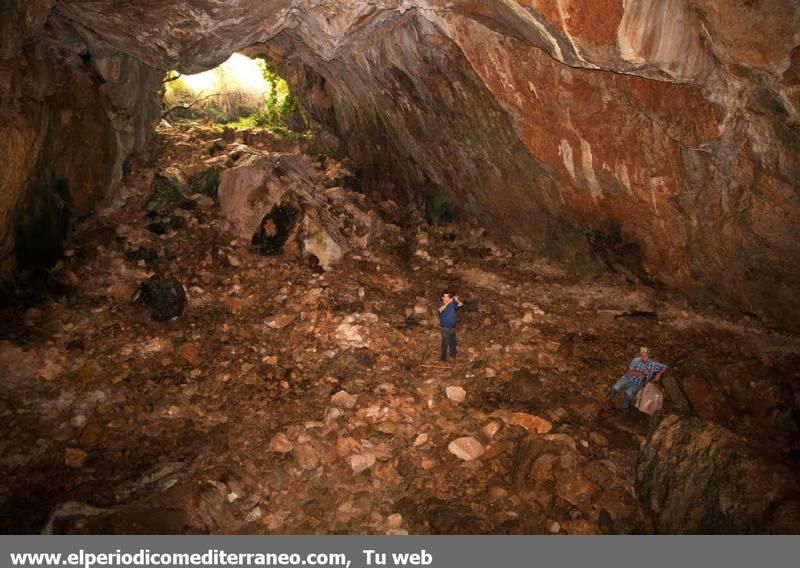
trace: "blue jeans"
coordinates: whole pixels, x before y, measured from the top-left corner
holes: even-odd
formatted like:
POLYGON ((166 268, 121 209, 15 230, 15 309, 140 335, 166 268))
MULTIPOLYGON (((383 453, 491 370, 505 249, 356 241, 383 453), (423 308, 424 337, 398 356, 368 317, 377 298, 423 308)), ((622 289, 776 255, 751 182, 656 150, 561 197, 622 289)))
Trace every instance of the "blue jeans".
POLYGON ((448 349, 448 347, 452 358, 456 358, 456 329, 452 328, 440 327, 442 339, 441 344, 441 360, 446 362, 448 349))
POLYGON ((634 395, 638 392, 639 388, 634 384, 630 380, 628 377, 622 377, 609 389, 608 393, 609 399, 624 389, 625 393, 623 407, 626 409, 630 407, 630 403, 634 395))

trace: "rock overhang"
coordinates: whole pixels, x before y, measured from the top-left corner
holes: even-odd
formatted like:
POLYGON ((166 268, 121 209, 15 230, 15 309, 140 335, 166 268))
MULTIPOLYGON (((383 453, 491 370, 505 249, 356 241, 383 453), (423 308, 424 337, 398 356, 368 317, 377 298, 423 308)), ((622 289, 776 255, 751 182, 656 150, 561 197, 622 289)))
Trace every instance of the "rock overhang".
MULTIPOLYGON (((767 0, 758 3, 676 0, 523 2, 383 1, 377 3, 275 0, 111 2, 107 0, 80 0, 56 3, 45 0, 14 5, 26 24, 4 45, 3 54, 13 66, 22 46, 43 37, 64 43, 68 28, 83 38, 116 116, 110 127, 117 133, 135 131, 134 141, 121 142, 115 168, 138 146, 154 115, 140 89, 126 89, 132 77, 143 77, 151 90, 158 70, 176 68, 188 73, 210 68, 240 50, 268 53, 284 71, 312 117, 339 131, 358 169, 392 178, 398 187, 449 192, 470 213, 517 242, 580 266, 590 256, 637 279, 656 281, 769 318, 800 311, 798 300, 789 292, 800 280, 796 226, 800 212, 796 190, 798 183, 797 130, 800 96, 791 80, 800 38, 800 7, 788 0, 767 0)), ((103 181, 109 191, 120 175, 103 181)))

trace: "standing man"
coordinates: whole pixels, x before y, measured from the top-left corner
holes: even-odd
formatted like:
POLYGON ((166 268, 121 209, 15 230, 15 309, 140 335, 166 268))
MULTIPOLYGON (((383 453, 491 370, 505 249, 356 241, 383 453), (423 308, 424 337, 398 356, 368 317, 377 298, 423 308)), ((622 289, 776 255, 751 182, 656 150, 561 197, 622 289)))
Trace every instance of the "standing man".
POLYGON ((632 360, 626 372, 608 391, 608 397, 611 398, 621 390, 625 390, 624 405, 625 409, 629 408, 632 397, 650 381, 659 381, 664 372, 667 370, 667 366, 650 358, 650 353, 648 347, 640 347, 640 355, 632 360))
POLYGON ((448 347, 453 360, 455 360, 457 355, 456 334, 456 325, 457 321, 456 312, 456 308, 460 308, 464 305, 457 296, 452 296, 446 291, 441 294, 441 300, 438 306, 441 334, 441 361, 446 362, 448 347))

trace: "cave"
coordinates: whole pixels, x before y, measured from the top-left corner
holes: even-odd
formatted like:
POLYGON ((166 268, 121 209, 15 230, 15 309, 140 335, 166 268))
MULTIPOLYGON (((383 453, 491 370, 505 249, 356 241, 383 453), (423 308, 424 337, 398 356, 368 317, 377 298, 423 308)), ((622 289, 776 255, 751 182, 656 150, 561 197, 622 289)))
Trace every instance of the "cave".
POLYGON ((799 533, 800 523, 800 4, 793 0, 326 1, 272 0, 7 0, 0 9, 0 237, 0 530, 7 533, 483 534, 799 533), (234 56, 257 58, 268 75, 286 82, 281 103, 257 121, 238 99, 216 117, 191 111, 192 102, 164 103, 174 79, 215 69, 234 56), (628 408, 608 391, 645 346, 667 367, 628 408), (445 293, 458 296, 458 358, 440 361, 439 304, 445 293), (157 282, 166 282, 170 301, 158 302, 157 282))

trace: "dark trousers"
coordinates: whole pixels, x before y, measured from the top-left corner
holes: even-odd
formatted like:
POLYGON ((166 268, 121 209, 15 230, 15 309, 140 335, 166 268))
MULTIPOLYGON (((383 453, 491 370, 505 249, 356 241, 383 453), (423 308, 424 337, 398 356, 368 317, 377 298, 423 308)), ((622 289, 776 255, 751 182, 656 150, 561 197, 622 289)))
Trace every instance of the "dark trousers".
POLYGON ((441 360, 446 362, 448 347, 452 358, 456 358, 457 353, 456 346, 456 328, 451 328, 441 327, 441 334, 442 338, 441 343, 441 360))

